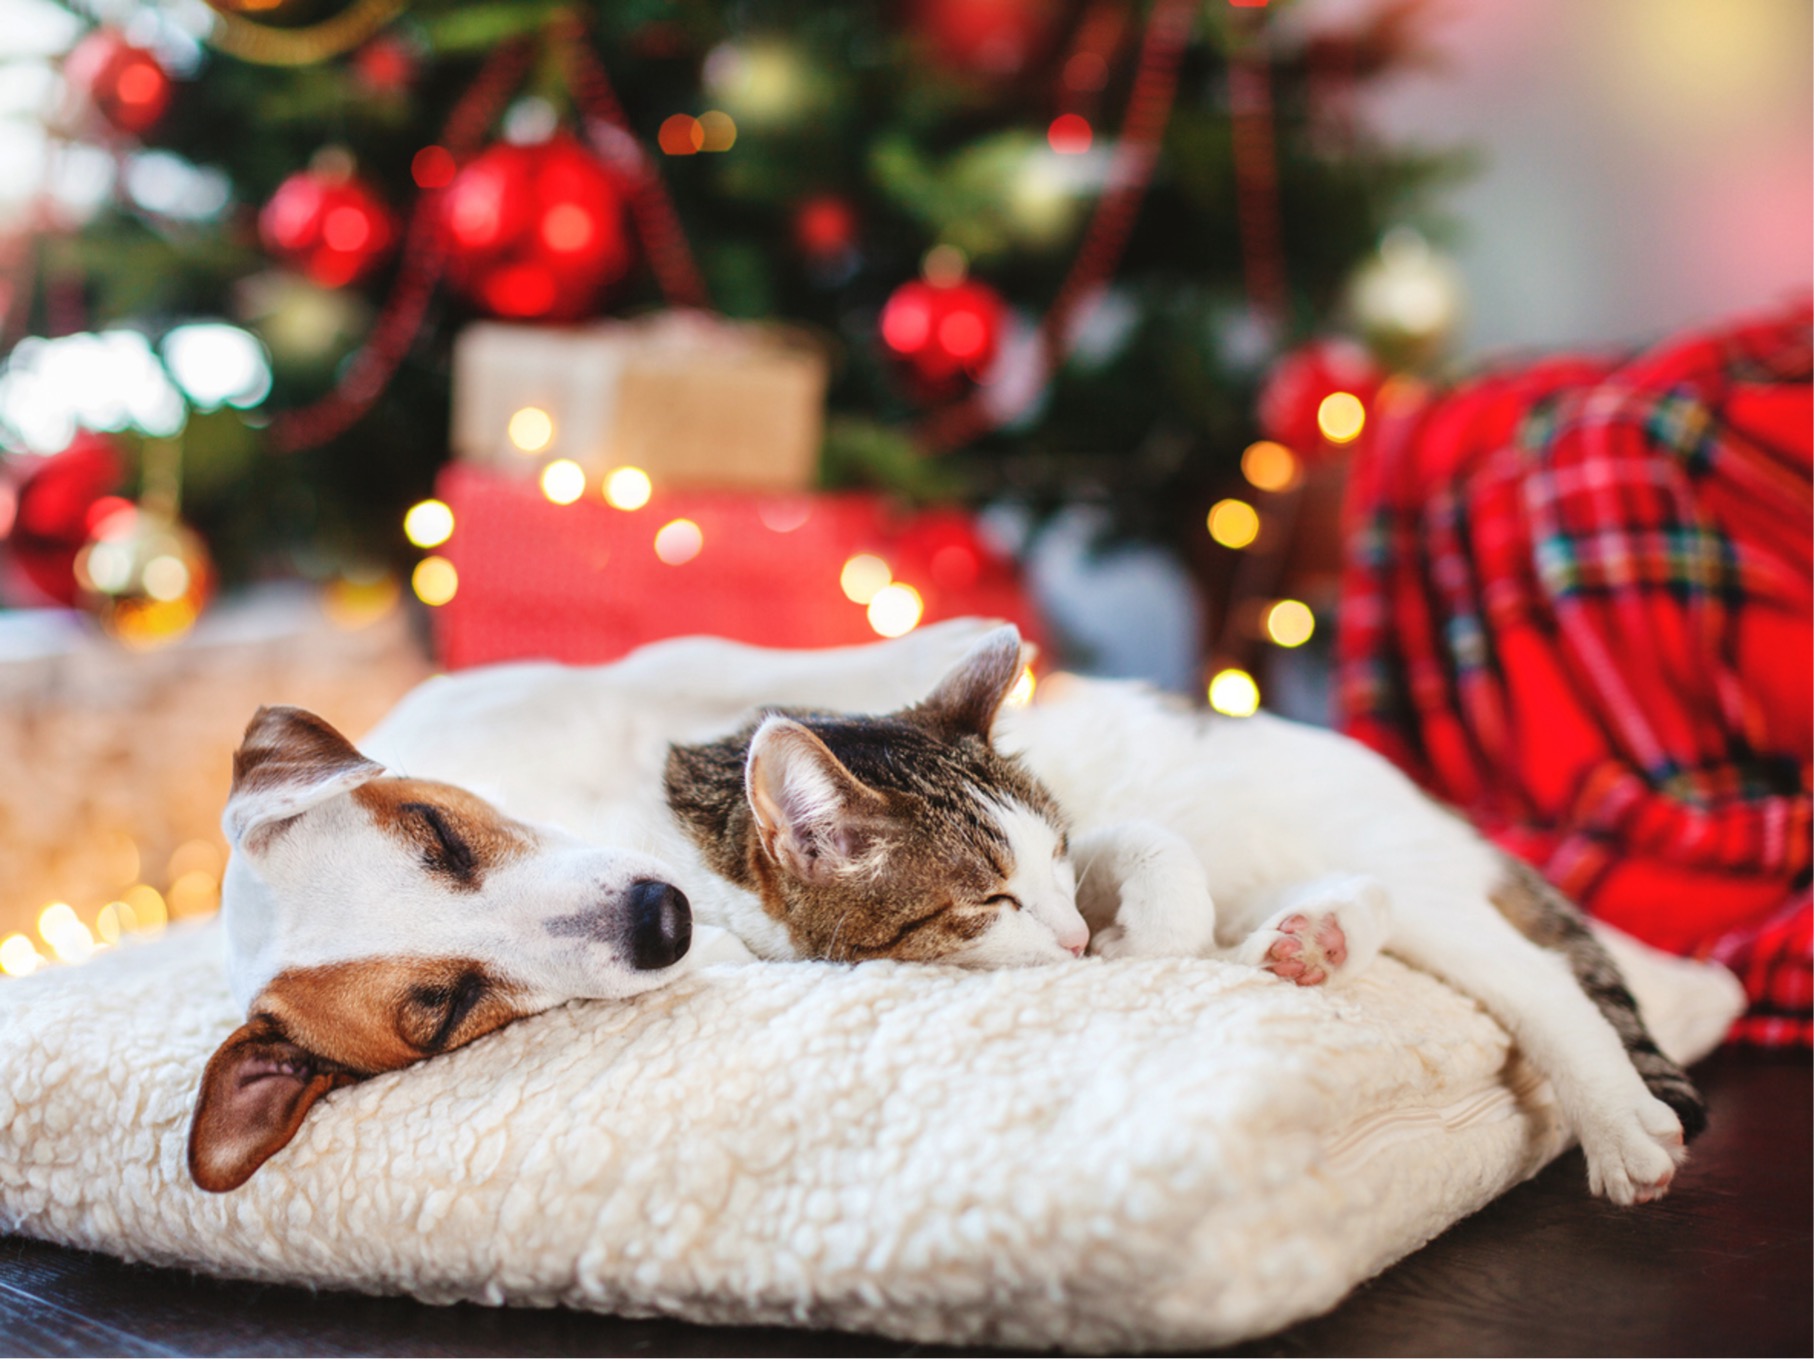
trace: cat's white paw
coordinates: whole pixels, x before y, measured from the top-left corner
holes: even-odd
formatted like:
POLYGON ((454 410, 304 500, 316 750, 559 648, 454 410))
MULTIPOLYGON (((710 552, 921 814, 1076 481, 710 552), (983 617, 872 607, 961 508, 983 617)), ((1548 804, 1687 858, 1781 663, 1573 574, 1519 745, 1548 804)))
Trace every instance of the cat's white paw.
POLYGON ((1088 949, 1089 955, 1110 960, 1127 959, 1188 957, 1206 954, 1206 944, 1196 932, 1159 924, 1152 920, 1141 925, 1122 921, 1111 924, 1094 935, 1088 949))
POLYGON ((1387 894, 1376 881, 1360 875, 1313 886, 1248 937, 1239 949, 1239 959, 1304 987, 1338 982, 1353 976, 1378 954, 1388 936, 1390 913, 1387 894))
POLYGON ((1346 931, 1335 913, 1312 914, 1298 913, 1288 915, 1271 926, 1257 963, 1267 971, 1304 987, 1320 985, 1346 965, 1348 955, 1346 931))
POLYGON ((1645 1096, 1628 1106, 1601 1113, 1587 1122, 1581 1136, 1592 1192, 1621 1206, 1654 1201, 1667 1192, 1677 1166, 1686 1158, 1681 1123, 1672 1109, 1657 1099, 1645 1096))

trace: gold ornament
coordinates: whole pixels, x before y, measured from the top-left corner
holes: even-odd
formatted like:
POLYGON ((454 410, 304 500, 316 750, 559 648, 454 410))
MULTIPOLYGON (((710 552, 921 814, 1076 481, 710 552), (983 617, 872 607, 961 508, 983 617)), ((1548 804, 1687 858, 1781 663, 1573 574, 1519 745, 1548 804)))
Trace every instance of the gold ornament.
POLYGON ((1457 269, 1412 229, 1398 226, 1385 235, 1378 248, 1353 274, 1345 287, 1345 307, 1353 322, 1384 363, 1393 368, 1419 368, 1435 359, 1459 323, 1463 308, 1464 290, 1457 269))
POLYGON ((274 26, 252 20, 247 14, 270 15, 285 8, 288 0, 208 0, 217 17, 209 40, 221 50, 250 63, 279 66, 315 65, 362 45, 405 9, 407 0, 355 0, 348 8, 318 23, 295 27, 274 26))
POLYGON ((143 649, 169 643, 189 631, 212 594, 215 573, 201 538, 156 503, 126 506, 104 519, 75 561, 75 575, 82 590, 81 603, 109 635, 128 646, 143 649))

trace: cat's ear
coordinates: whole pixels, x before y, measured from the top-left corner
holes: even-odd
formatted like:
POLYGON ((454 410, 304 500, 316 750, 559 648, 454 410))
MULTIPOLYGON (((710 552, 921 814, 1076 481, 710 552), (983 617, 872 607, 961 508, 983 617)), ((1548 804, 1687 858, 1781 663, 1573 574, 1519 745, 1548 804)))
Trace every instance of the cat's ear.
POLYGON ((1022 640, 1015 626, 1005 625, 983 636, 937 684, 930 694, 911 711, 917 719, 952 734, 969 734, 987 739, 994 719, 1005 698, 1020 677, 1024 664, 1022 640))
POLYGON ((812 731, 801 724, 777 715, 763 721, 750 743, 745 772, 746 793, 764 849, 771 859, 799 879, 822 883, 864 858, 873 841, 869 831, 886 804, 883 796, 856 778, 812 731))

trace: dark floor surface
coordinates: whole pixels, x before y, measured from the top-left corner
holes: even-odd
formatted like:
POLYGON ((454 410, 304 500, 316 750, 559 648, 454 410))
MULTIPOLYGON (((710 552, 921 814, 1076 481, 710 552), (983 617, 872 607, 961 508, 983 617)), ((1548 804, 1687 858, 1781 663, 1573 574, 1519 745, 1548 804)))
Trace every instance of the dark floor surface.
MULTIPOLYGON (((1813 1356, 1813 1059, 1728 1049, 1696 1069, 1712 1105, 1713 1124, 1665 1203, 1625 1211, 1590 1200, 1577 1150, 1359 1289, 1330 1314, 1233 1350, 1237 1356, 1813 1356)), ((630 1321, 566 1311, 424 1306, 411 1301, 233 1283, 138 1266, 18 1238, 0 1238, 0 1355, 415 1355, 944 1356, 953 1354, 864 1336, 771 1329, 709 1328, 665 1321, 630 1321)))

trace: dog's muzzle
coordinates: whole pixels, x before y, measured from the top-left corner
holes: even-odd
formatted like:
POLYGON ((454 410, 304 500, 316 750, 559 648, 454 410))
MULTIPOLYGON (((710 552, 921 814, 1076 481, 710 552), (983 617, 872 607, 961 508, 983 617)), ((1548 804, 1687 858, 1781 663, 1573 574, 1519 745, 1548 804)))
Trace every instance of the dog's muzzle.
POLYGON ((633 883, 627 894, 630 911, 630 956, 634 968, 641 970, 664 969, 678 962, 689 950, 692 932, 692 913, 686 896, 673 885, 658 880, 643 880, 633 883))

